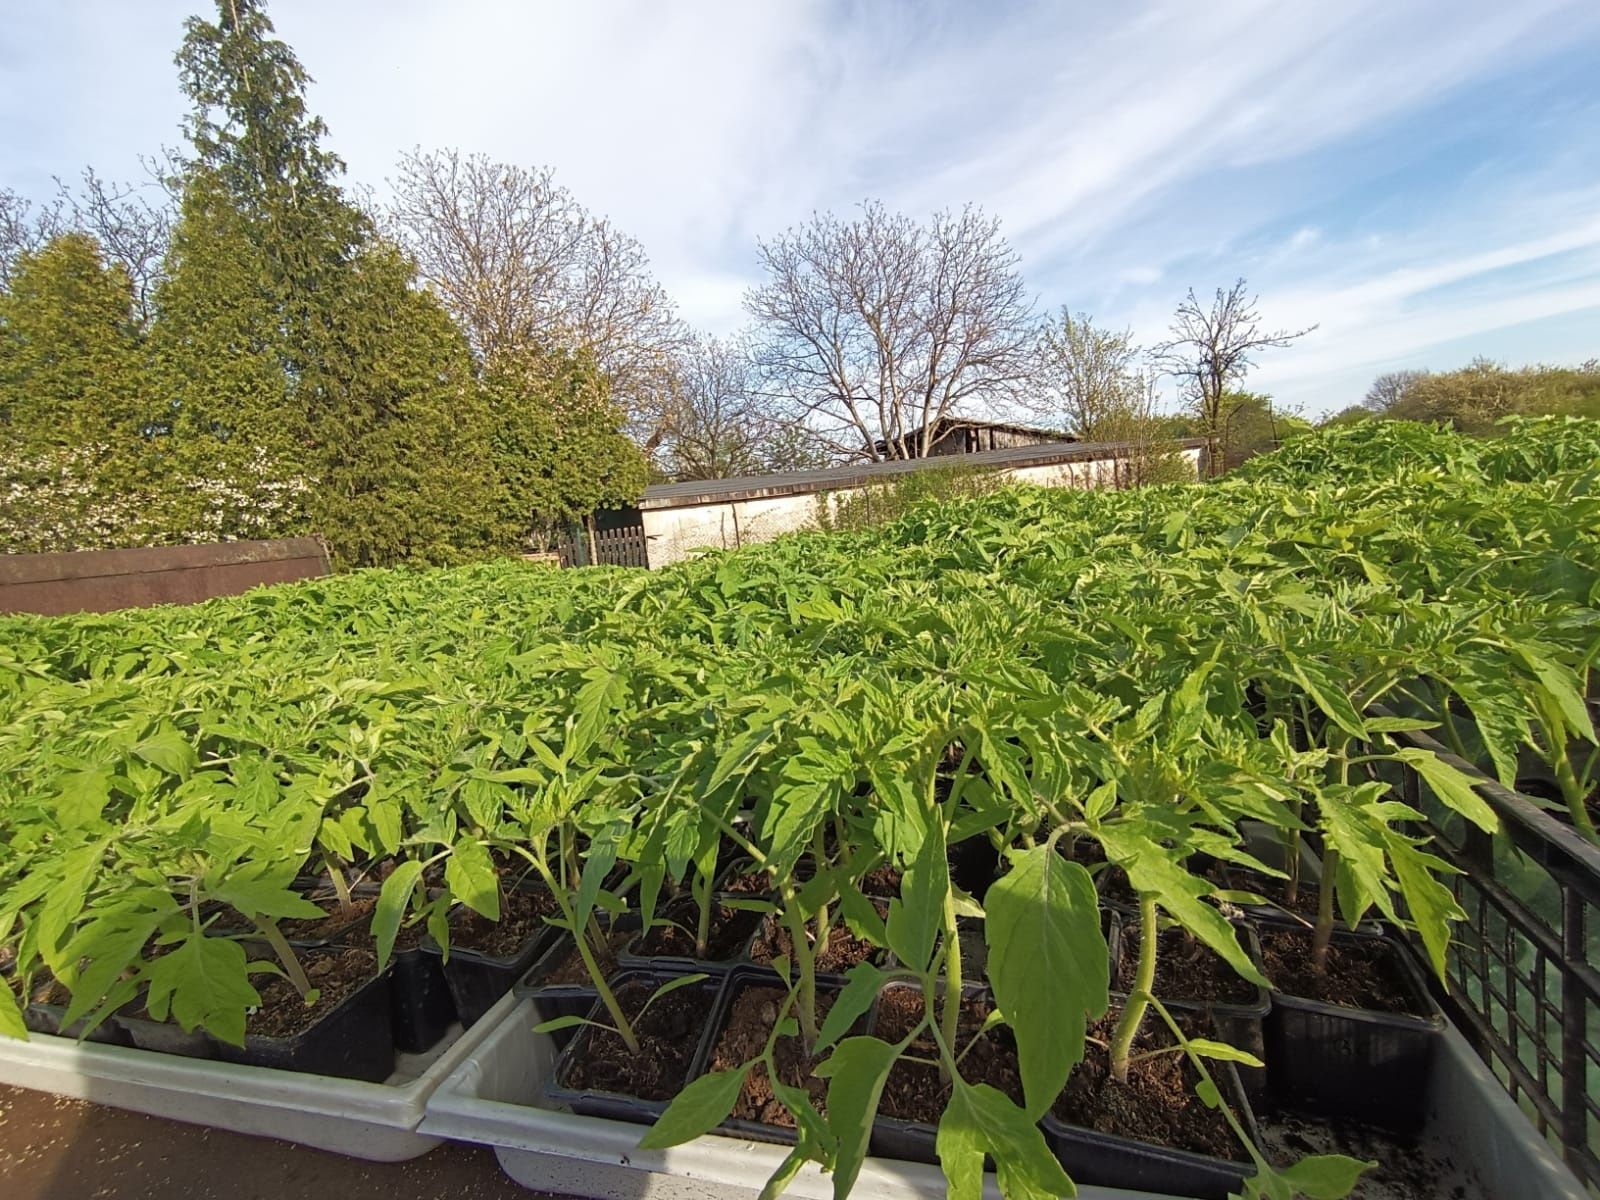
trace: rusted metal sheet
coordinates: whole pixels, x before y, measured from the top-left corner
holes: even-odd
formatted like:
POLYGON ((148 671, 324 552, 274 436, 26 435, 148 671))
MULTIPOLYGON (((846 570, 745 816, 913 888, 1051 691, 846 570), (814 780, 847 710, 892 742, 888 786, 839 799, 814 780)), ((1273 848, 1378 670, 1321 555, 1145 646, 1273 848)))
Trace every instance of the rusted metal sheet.
POLYGON ((288 539, 47 554, 0 555, 0 612, 57 615, 75 612, 99 612, 172 603, 185 604, 238 593, 259 585, 313 578, 330 573, 326 548, 315 538, 288 539))

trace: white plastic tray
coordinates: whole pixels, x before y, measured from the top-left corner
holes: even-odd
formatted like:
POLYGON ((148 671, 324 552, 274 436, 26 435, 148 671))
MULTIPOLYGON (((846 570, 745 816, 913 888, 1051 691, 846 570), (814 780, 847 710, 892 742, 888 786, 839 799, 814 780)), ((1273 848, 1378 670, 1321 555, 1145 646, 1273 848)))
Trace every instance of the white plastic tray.
MULTIPOLYGON (((531 1032, 539 1017, 527 1001, 503 1018, 498 1028, 466 1057, 428 1102, 422 1132, 493 1146, 504 1172, 525 1186, 552 1193, 618 1200, 755 1200, 768 1177, 788 1153, 785 1147, 711 1135, 667 1151, 639 1151, 636 1146, 645 1130, 638 1125, 592 1118, 539 1107, 543 1084, 554 1059, 550 1038, 531 1032)), ((862 1200, 941 1200, 946 1192, 944 1177, 937 1167, 868 1157, 852 1194, 862 1200)), ((799 1200, 832 1200, 832 1178, 808 1165, 784 1193, 799 1200)), ((1079 1200, 1167 1200, 1147 1193, 1082 1186, 1079 1200)), ((992 1175, 987 1179, 986 1198, 1000 1200, 992 1175)))
MULTIPOLYGON (((517 1182, 542 1191, 616 1200, 699 1200, 753 1200, 787 1151, 782 1147, 712 1136, 666 1151, 639 1151, 642 1127, 540 1108, 543 1082, 554 1059, 549 1038, 531 1032, 539 1018, 526 1000, 501 1018, 495 1031, 467 1054, 427 1102, 421 1133, 493 1146, 503 1169, 517 1182)), ((1493 1200, 1592 1200, 1509 1098, 1458 1032, 1448 1029, 1435 1071, 1427 1125, 1419 1148, 1449 1161, 1452 1186, 1459 1181, 1465 1196, 1493 1200)), ((946 1194, 942 1174, 931 1166, 868 1158, 853 1194, 863 1200, 936 1200, 946 1194)), ((832 1179, 808 1167, 785 1193, 802 1200, 832 1200, 832 1179)), ((1162 1200, 1147 1193, 1082 1187, 1081 1200, 1162 1200)), ((998 1198, 991 1175, 985 1194, 998 1198)))
POLYGON ((401 1161, 422 1155, 440 1144, 440 1136, 417 1132, 427 1098, 488 1038, 498 1031, 519 1000, 510 994, 464 1034, 457 1027, 428 1055, 399 1057, 396 1074, 382 1084, 181 1057, 34 1033, 27 1042, 0 1036, 0 1082, 177 1120, 279 1139, 373 1161, 401 1161))

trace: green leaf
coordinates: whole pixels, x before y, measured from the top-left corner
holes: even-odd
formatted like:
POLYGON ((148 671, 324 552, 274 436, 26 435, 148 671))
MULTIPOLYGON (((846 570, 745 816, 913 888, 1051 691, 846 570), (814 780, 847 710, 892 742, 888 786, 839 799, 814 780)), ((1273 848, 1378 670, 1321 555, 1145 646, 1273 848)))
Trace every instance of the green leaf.
POLYGON ((382 885, 372 920, 372 932, 376 942, 378 955, 378 968, 380 972, 386 968, 400 927, 417 883, 423 872, 423 864, 416 860, 407 860, 396 867, 382 885))
POLYGON ((1377 1166, 1376 1162, 1359 1160, 1339 1154, 1310 1155, 1302 1158, 1289 1167, 1277 1170, 1276 1174, 1290 1185, 1294 1192, 1312 1200, 1341 1200, 1354 1189, 1362 1173, 1377 1166))
POLYGON ((1216 908, 1200 898, 1212 892, 1213 886, 1208 880, 1193 875, 1178 864, 1166 849, 1142 834, 1111 826, 1103 826, 1100 835, 1109 859, 1124 866, 1134 890, 1142 894, 1153 894, 1166 912, 1225 959, 1240 976, 1260 986, 1270 986, 1240 944, 1237 931, 1216 908))
POLYGON ((699 983, 709 977, 703 973, 696 973, 673 978, 658 988, 652 995, 640 1011, 635 1021, 643 1017, 645 1011, 656 1002, 665 996, 684 987, 699 983))
POLYGON ((1322 711, 1344 730, 1359 738, 1365 738, 1367 731, 1363 718, 1353 705, 1344 684, 1324 664, 1308 659, 1290 659, 1290 669, 1292 674, 1322 711))
POLYGON ((827 1124, 837 1146, 833 1172, 834 1200, 846 1200, 858 1176, 867 1151, 874 1117, 888 1072, 904 1048, 904 1044, 892 1045, 872 1037, 852 1037, 840 1042, 829 1058, 815 1067, 815 1075, 829 1080, 827 1095, 827 1124))
POLYGON ((0 1035, 27 1041, 29 1035, 19 1003, 8 979, 0 979, 0 1035))
POLYGON ((244 1044, 246 1011, 260 1004, 260 996, 248 981, 246 954, 240 942, 193 933, 177 945, 170 953, 150 961, 147 967, 149 986, 146 1007, 155 1020, 165 1020, 168 1010, 186 1032, 200 1027, 236 1047, 244 1044))
POLYGON ((211 898, 229 905, 248 918, 263 917, 277 919, 317 919, 325 916, 324 910, 282 882, 269 878, 254 878, 235 872, 208 889, 211 898))
POLYGON ((62 829, 73 829, 100 824, 102 813, 110 797, 111 772, 102 768, 89 768, 65 775, 57 798, 57 817, 62 829))
POLYGON ((869 962, 862 962, 852 967, 848 973, 845 986, 839 993, 819 1029, 816 1050, 817 1054, 830 1046, 852 1026, 856 1020, 866 1013, 889 976, 886 972, 869 962))
POLYGON ((178 778, 186 778, 194 768, 198 757, 189 740, 171 725, 165 725, 154 734, 134 746, 133 753, 141 759, 178 778))
POLYGON ((942 923, 944 903, 949 894, 950 883, 944 839, 935 827, 927 832, 915 859, 903 874, 900 896, 890 900, 886 930, 889 946, 903 964, 920 973, 929 965, 942 923))
POLYGON ((1007 1200, 1049 1200, 1075 1196, 1077 1189, 1049 1148, 1035 1120, 996 1089, 986 1084, 970 1086, 958 1077, 954 1079, 951 1098, 939 1125, 936 1147, 949 1183, 948 1195, 955 1200, 971 1200, 981 1194, 983 1157, 985 1148, 996 1163, 998 1186, 1007 1200))
POLYGON ((605 1029, 610 1027, 578 1015, 565 1015, 541 1022, 534 1026, 532 1032, 543 1034, 547 1034, 574 1027, 590 1025, 605 1029))
POLYGON ((1500 823, 1494 811, 1475 791, 1475 782, 1467 775, 1428 750, 1411 747, 1402 747, 1395 750, 1395 757, 1414 768, 1442 802, 1471 821, 1486 832, 1493 833, 1500 823))
POLYGON ((1188 1049, 1201 1056, 1216 1060, 1237 1062, 1251 1067, 1264 1067, 1264 1063, 1251 1053, 1224 1043, 1204 1038, 1189 1038, 1187 1042, 1188 1049))
POLYGON ((1109 963, 1094 884, 1086 868, 1061 858, 1050 845, 1009 852, 1011 868, 991 885, 985 897, 988 977, 997 1002, 1015 1036, 1028 1112, 1038 1120, 1063 1088, 1069 1071, 1083 1056, 1086 1024, 1106 1012, 1109 1001, 1109 963))
POLYGON ((1447 980, 1447 956, 1452 923, 1466 916, 1451 890, 1438 880, 1430 869, 1445 866, 1442 861, 1415 849, 1408 840, 1397 834, 1389 838, 1389 855, 1400 890, 1406 901, 1407 908, 1422 940, 1434 972, 1441 981, 1447 980))
POLYGON ((500 916, 499 880, 488 851, 480 842, 468 839, 457 844, 445 864, 445 881, 453 897, 488 920, 498 921, 500 916))
POLYGON ((384 800, 372 800, 366 806, 366 812, 378 842, 378 847, 383 855, 392 855, 399 847, 404 835, 403 817, 400 805, 394 801, 384 800))
POLYGON ((688 1084, 674 1099, 639 1143, 639 1149, 652 1150, 665 1149, 699 1137, 718 1126, 731 1112, 744 1084, 751 1064, 742 1067, 705 1074, 688 1084))

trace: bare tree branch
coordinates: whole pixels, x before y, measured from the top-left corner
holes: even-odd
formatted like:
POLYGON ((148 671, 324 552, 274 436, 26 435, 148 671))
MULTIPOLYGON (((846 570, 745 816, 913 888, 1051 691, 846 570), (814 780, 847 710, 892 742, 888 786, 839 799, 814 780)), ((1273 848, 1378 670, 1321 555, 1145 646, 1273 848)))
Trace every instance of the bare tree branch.
POLYGON ((926 454, 938 421, 966 410, 1019 400, 1032 374, 1032 306, 1012 252, 997 223, 972 206, 957 214, 937 213, 926 226, 869 201, 857 219, 847 222, 827 213, 758 247, 767 282, 746 294, 746 306, 756 323, 754 354, 769 393, 783 402, 794 422, 812 430, 823 443, 857 459, 908 458, 926 454))
POLYGON ((1208 443, 1208 457, 1212 474, 1220 473, 1222 466, 1221 446, 1228 419, 1225 397, 1241 383, 1261 350, 1288 348, 1294 341, 1318 328, 1314 325, 1298 331, 1264 331, 1257 311, 1258 297, 1249 295, 1245 279, 1241 278, 1228 290, 1218 288, 1209 309, 1202 308, 1192 288, 1177 309, 1170 331, 1172 337, 1152 349, 1152 362, 1164 373, 1174 377, 1195 412, 1208 443))
POLYGON ((671 433, 674 359, 686 335, 665 292, 650 276, 648 260, 640 244, 586 211, 546 168, 524 168, 450 150, 423 153, 420 149, 402 158, 385 226, 416 260, 421 276, 455 318, 483 360, 503 351, 531 348, 587 349, 610 381, 613 396, 626 412, 631 435, 653 453, 671 433))

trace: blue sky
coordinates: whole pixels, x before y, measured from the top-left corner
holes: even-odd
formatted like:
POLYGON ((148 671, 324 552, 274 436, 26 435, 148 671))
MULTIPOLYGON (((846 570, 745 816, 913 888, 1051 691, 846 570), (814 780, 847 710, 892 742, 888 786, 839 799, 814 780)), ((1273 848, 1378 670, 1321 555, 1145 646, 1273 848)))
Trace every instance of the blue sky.
MULTIPOLYGON (((1578 361, 1600 355, 1600 11, 1594 0, 1255 2, 873 4, 765 0, 538 5, 511 0, 276 0, 273 19, 318 81, 311 93, 356 181, 381 192, 401 150, 452 145, 524 164, 548 164, 585 204, 640 239, 688 320, 717 333, 742 323, 741 293, 755 278, 755 241, 823 209, 845 210, 867 196, 917 215, 973 200, 1003 219, 1042 309, 1067 304, 1154 342, 1188 287, 1204 292, 1246 275, 1273 325, 1321 327, 1294 348, 1267 356, 1251 383, 1312 415, 1356 402, 1374 374, 1401 366, 1449 368, 1480 352, 1509 361, 1578 361)), ((171 63, 183 19, 200 0, 25 0, 0 27, 0 184, 37 196, 87 163, 112 176, 136 176, 139 155, 177 141, 183 108, 171 63)))

